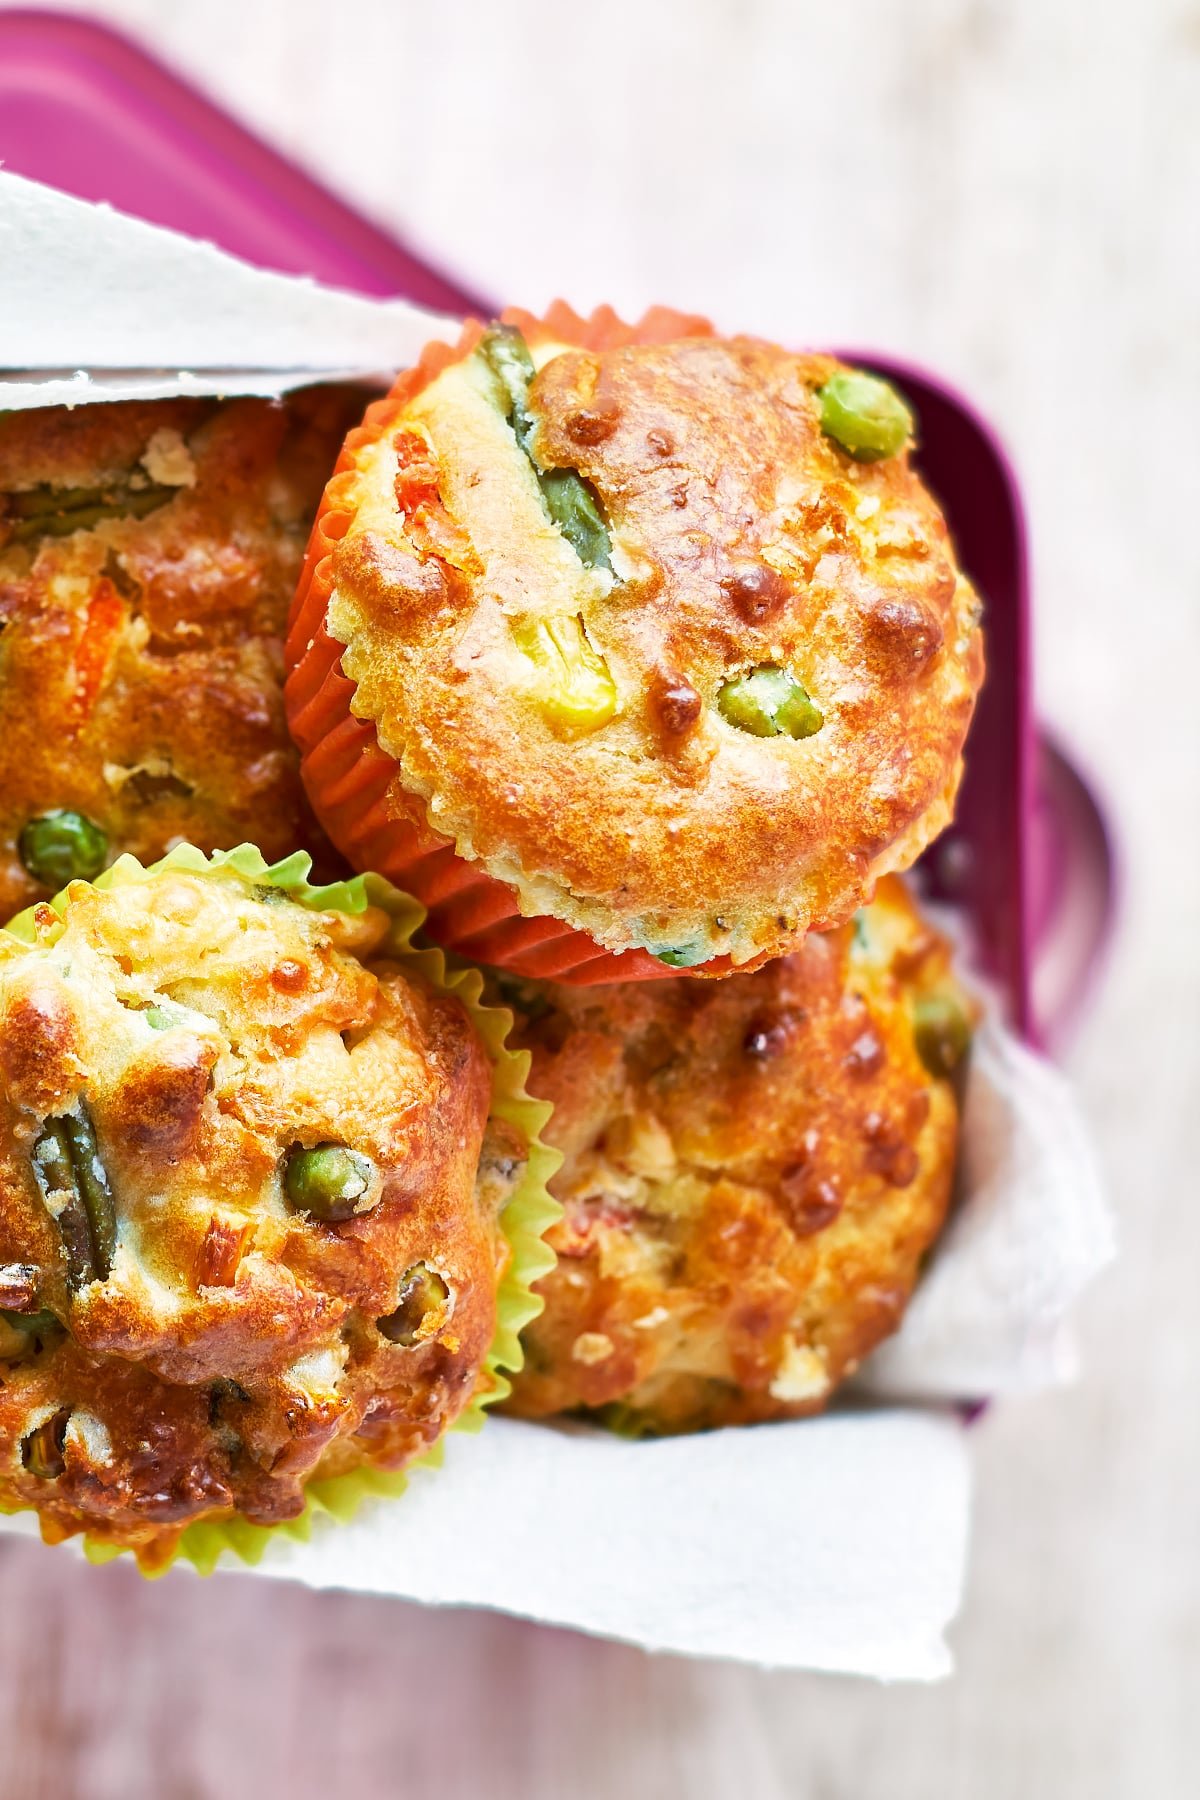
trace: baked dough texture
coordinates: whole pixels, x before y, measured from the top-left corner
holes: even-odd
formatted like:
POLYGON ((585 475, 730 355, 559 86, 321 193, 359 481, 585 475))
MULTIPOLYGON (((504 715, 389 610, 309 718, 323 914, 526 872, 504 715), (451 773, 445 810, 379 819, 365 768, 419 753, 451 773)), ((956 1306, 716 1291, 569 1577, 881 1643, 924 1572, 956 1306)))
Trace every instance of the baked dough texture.
POLYGON ((61 902, 36 908, 34 943, 0 932, 0 1504, 38 1508, 48 1538, 79 1532, 161 1562, 189 1522, 240 1517, 270 1525, 302 1511, 307 1481, 367 1465, 398 1470, 435 1442, 470 1400, 496 1329, 496 1287, 508 1257, 496 1225, 521 1150, 486 1138, 492 1065, 461 1003, 384 955, 388 915, 314 910, 232 873, 167 868, 103 888, 75 882, 61 902), (311 1153, 331 1150, 350 1181, 313 1191, 311 1153))
POLYGON ((108 861, 127 851, 150 863, 182 839, 209 850, 253 839, 271 860, 303 845, 317 848, 282 707, 282 637, 316 504, 345 432, 362 407, 362 390, 334 386, 301 391, 284 401, 179 399, 39 409, 0 416, 0 920, 52 891, 22 861, 19 843, 26 822, 55 808, 80 812, 106 834, 108 861))
POLYGON ((913 465, 910 443, 875 461, 856 461, 822 426, 821 392, 843 368, 829 356, 797 354, 753 338, 719 339, 701 321, 651 315, 636 328, 555 308, 545 321, 509 312, 536 372, 517 405, 496 366, 513 335, 469 327, 458 349, 427 356, 350 440, 326 499, 331 531, 315 539, 290 641, 289 707, 317 812, 350 860, 382 855, 407 831, 409 865, 385 868, 431 906, 431 930, 473 955, 528 973, 543 971, 533 919, 587 935, 583 950, 605 966, 564 978, 618 980, 680 966, 723 975, 792 950, 808 930, 836 926, 869 898, 880 875, 909 865, 950 819, 983 661, 977 597, 956 564, 944 519, 913 465), (331 752, 351 740, 321 688, 320 630, 352 691, 348 711, 372 728, 389 777, 363 834, 354 772, 331 752), (758 671, 803 698, 788 730, 737 705, 736 684, 758 671), (595 507, 592 525, 556 522, 556 482, 595 507), (441 846, 491 888, 461 895, 441 846), (318 621, 307 598, 324 550, 328 600, 318 621), (507 941, 505 913, 525 916, 507 941))
POLYGON ((531 1089, 554 1104, 548 1135, 566 1159, 552 1186, 566 1213, 550 1235, 560 1260, 540 1286, 546 1309, 525 1331, 526 1362, 508 1407, 527 1418, 582 1409, 632 1433, 668 1433, 814 1413, 899 1321, 950 1202, 958 1127, 955 1068, 964 1052, 971 1006, 954 979, 946 943, 920 917, 899 879, 890 876, 855 921, 740 979, 718 983, 678 980, 580 990, 506 981, 520 1024, 517 1040, 532 1050, 531 1089))

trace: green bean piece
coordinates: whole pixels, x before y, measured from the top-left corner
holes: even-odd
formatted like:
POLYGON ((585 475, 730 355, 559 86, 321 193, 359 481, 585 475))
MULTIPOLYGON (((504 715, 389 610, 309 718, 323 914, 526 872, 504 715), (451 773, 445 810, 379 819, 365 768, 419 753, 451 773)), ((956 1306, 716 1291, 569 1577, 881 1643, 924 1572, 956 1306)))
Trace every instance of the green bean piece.
POLYGON ((342 1145, 325 1143, 311 1148, 297 1146, 289 1153, 284 1172, 284 1190, 289 1207, 294 1211, 303 1211, 326 1223, 342 1222, 354 1216, 371 1183, 373 1166, 369 1158, 342 1145))
POLYGON ((116 1241, 115 1208, 90 1117, 82 1103, 77 1113, 47 1120, 32 1150, 33 1171, 63 1240, 69 1284, 75 1289, 97 1279, 106 1279, 111 1270, 116 1241), (57 1204, 49 1205, 53 1195, 57 1204))
POLYGON ((479 353, 500 382, 508 403, 508 418, 518 442, 533 467, 548 516, 557 525, 582 562, 591 567, 611 568, 611 542, 595 490, 574 468, 542 469, 531 446, 537 422, 528 407, 528 394, 536 372, 524 335, 511 326, 496 325, 486 332, 479 345, 479 353))
POLYGON ((90 530, 103 521, 128 517, 140 519, 168 503, 180 491, 176 488, 149 484, 143 488, 73 489, 41 488, 5 496, 4 516, 10 542, 24 543, 45 536, 65 536, 79 530, 90 530))
POLYGON ((528 393, 536 372, 527 343, 522 333, 514 327, 497 324, 484 333, 479 345, 479 352, 504 389, 508 403, 508 415, 522 449, 530 455, 528 443, 534 423, 527 409, 528 393))
POLYGON ((609 535, 594 492, 582 477, 571 469, 556 469, 539 473, 539 479, 549 515, 582 561, 589 567, 611 567, 611 545, 609 535))
POLYGON ((75 510, 88 506, 102 503, 111 489, 100 487, 57 488, 48 483, 29 489, 5 495, 5 511, 8 518, 33 519, 50 515, 63 510, 75 510))
POLYGON ((61 1409, 25 1437, 21 1446, 22 1464, 29 1473, 42 1480, 56 1479, 64 1473, 65 1467, 64 1449, 66 1429, 71 1415, 69 1409, 61 1409))
POLYGON ((972 1034, 971 1022, 963 1005, 954 995, 934 993, 918 997, 913 1010, 914 1041, 920 1058, 929 1073, 937 1078, 948 1078, 954 1075, 964 1061, 969 1050, 972 1034))
POLYGON ((97 1270, 87 1213, 77 1182, 68 1141, 62 1120, 49 1120, 31 1151, 33 1169, 63 1242, 69 1284, 73 1289, 83 1286, 96 1278, 97 1270), (51 1195, 57 1198, 57 1206, 49 1207, 51 1195))
POLYGON ((893 456, 901 450, 913 433, 914 417, 894 388, 879 378, 859 371, 843 370, 833 375, 817 393, 822 430, 858 462, 871 462, 893 456))
POLYGON ((430 1314, 444 1307, 449 1298, 449 1287, 443 1278, 422 1261, 406 1271, 402 1278, 397 1308, 391 1315, 377 1321, 377 1328, 388 1341, 403 1347, 410 1347, 417 1342, 421 1325, 430 1314))
POLYGON ((806 738, 821 730, 825 718, 803 687, 787 670, 773 665, 764 665, 724 684, 718 695, 718 709, 729 724, 758 737, 786 735, 796 739, 806 738))
POLYGON ((35 1173, 44 1193, 72 1193, 75 1185, 68 1141, 60 1119, 47 1120, 33 1147, 32 1158, 35 1173))
POLYGON ((116 1247, 116 1220, 114 1202, 106 1171, 100 1155, 93 1123, 88 1110, 81 1104, 77 1112, 66 1116, 63 1121, 80 1191, 87 1214, 97 1270, 101 1279, 106 1279, 111 1270, 116 1247))
POLYGON ((54 809, 27 821, 19 836, 18 849, 22 863, 33 878, 56 893, 74 879, 91 880, 103 870, 109 846, 106 833, 85 815, 70 809, 54 809))

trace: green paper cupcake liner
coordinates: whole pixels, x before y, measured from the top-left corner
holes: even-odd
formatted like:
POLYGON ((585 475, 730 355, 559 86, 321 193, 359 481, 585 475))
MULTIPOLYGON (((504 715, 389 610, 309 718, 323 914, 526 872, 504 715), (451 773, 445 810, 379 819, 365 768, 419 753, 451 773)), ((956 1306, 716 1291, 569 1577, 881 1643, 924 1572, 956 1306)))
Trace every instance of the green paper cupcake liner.
MULTIPOLYGON (((422 906, 378 875, 365 874, 319 887, 308 882, 312 859, 302 850, 270 866, 252 844, 209 856, 185 843, 147 869, 131 855, 122 856, 92 884, 102 889, 137 882, 162 870, 231 875, 260 887, 272 887, 309 909, 359 915, 372 905, 384 910, 393 921, 391 933, 377 953, 413 967, 436 990, 454 995, 464 1005, 489 1055, 493 1072, 490 1116, 514 1127, 529 1145, 524 1172, 500 1217, 500 1228, 512 1252, 497 1292, 496 1332, 471 1400, 449 1429, 458 1432, 478 1432, 489 1408, 512 1390, 505 1374, 518 1372, 524 1359, 519 1335, 543 1307, 533 1287, 554 1266, 555 1256, 543 1237, 562 1212, 545 1185, 561 1163, 561 1155, 542 1142, 540 1134, 551 1113, 550 1104, 533 1099, 526 1090, 530 1053, 510 1050, 506 1041, 513 1024, 511 1011, 482 1001, 483 975, 473 966, 449 961, 440 949, 412 942, 426 915, 422 906)), ((265 1527, 242 1519, 200 1520, 184 1529, 171 1555, 142 1573, 154 1579, 182 1558, 204 1575, 212 1572, 224 1552, 253 1567, 277 1536, 308 1542, 319 1516, 348 1523, 368 1496, 399 1497, 413 1469, 438 1467, 443 1459, 444 1438, 400 1472, 364 1467, 307 1483, 305 1510, 294 1519, 265 1527)), ((125 1548, 83 1534, 83 1551, 90 1562, 105 1563, 127 1553, 125 1548)), ((24 943, 36 942, 32 907, 15 917, 5 929, 24 943)), ((48 903, 62 916, 69 889, 48 903)), ((0 1503, 2 1513, 36 1510, 0 1503)))

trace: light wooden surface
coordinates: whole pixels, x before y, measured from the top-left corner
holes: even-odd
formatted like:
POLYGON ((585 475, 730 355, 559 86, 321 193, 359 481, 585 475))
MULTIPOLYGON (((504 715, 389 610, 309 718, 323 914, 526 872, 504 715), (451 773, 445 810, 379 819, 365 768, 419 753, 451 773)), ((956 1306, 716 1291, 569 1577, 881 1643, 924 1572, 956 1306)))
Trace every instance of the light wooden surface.
POLYGON ((1080 1389, 1002 1408, 978 1433, 976 1545, 953 1682, 934 1690, 895 1689, 688 1664, 501 1620, 278 1589, 234 1578, 144 1586, 122 1567, 90 1572, 30 1545, 0 1548, 0 1794, 42 1800, 352 1794, 588 1800, 811 1796, 818 1800, 1169 1800, 1198 1792, 1200 1760, 1199 1227, 1193 1136, 1200 1093, 1197 813, 1200 809, 1200 13, 1192 0, 876 0, 852 6, 801 0, 610 0, 595 6, 295 0, 113 0, 101 10, 133 27, 274 139, 491 292, 536 304, 561 289, 578 303, 674 300, 737 326, 907 351, 960 380, 1006 433, 1028 488, 1036 558, 1039 702, 1100 777, 1121 826, 1128 884, 1124 934, 1103 995, 1070 1059, 1104 1149, 1125 1255, 1082 1310, 1086 1378, 1080 1389))

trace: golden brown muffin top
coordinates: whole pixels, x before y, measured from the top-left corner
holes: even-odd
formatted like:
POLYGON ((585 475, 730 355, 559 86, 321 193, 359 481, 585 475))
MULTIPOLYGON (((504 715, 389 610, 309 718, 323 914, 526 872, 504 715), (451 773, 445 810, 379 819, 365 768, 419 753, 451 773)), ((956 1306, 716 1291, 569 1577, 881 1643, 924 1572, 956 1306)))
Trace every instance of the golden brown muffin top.
POLYGON ((375 909, 357 918, 309 909, 238 877, 166 870, 102 891, 80 882, 69 889, 63 918, 41 906, 35 947, 0 933, 0 1498, 37 1506, 54 1532, 90 1528, 116 1542, 150 1547, 195 1517, 238 1510, 265 1524, 298 1512, 307 1476, 367 1460, 398 1468, 442 1433, 469 1398, 494 1332, 501 1183, 479 1168, 490 1097, 490 1064, 461 1005, 378 955, 389 921, 375 909))
MULTIPOLYGON (((357 389, 306 389, 281 403, 251 398, 228 403, 186 399, 48 408, 0 416, 0 920, 59 885, 22 861, 21 835, 30 820, 63 808, 82 815, 102 832, 96 857, 75 872, 90 876, 124 850, 152 862, 182 837, 208 850, 254 839, 271 859, 314 837, 282 711, 282 632, 316 503, 346 427, 362 399, 357 389)), ((38 870, 40 857, 25 839, 27 859, 38 870)))
POLYGON ((328 627, 358 688, 354 704, 401 766, 397 784, 425 801, 430 825, 519 892, 523 912, 560 917, 616 951, 638 945, 685 967, 728 953, 738 965, 791 949, 805 930, 845 920, 885 871, 906 866, 949 819, 982 663, 977 600, 955 563, 943 518, 912 466, 909 443, 876 461, 855 460, 822 425, 825 395, 843 370, 831 357, 795 354, 756 339, 703 336, 575 349, 561 312, 557 334, 518 313, 536 375, 521 399, 521 339, 493 330, 404 399, 374 445, 357 451, 358 473, 342 495, 355 517, 337 552, 328 627), (737 684, 757 671, 769 704, 737 684))
POLYGON ((560 1262, 539 1286, 546 1309, 525 1331, 526 1362, 509 1408, 530 1417, 585 1407, 629 1429, 667 1432, 812 1413, 898 1323, 947 1206, 955 1163, 957 1107, 952 1074, 965 1050, 969 1011, 951 973, 946 944, 924 924, 898 880, 890 877, 854 922, 830 934, 810 936, 795 954, 730 982, 667 981, 582 990, 509 983, 533 1062, 528 1085, 555 1106, 547 1134, 566 1159, 551 1186, 566 1215, 549 1235, 560 1262))

